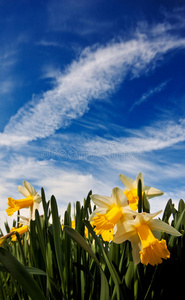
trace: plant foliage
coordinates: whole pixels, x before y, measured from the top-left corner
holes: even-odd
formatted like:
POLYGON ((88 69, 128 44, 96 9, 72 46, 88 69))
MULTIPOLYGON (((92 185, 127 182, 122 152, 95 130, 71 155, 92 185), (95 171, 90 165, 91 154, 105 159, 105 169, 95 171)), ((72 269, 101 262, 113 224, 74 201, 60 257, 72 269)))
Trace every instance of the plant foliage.
MULTIPOLYGON (((42 188, 42 202, 44 214, 40 216, 37 210, 35 214, 35 220, 30 222, 30 231, 20 236, 17 233, 17 241, 13 242, 9 239, 5 242, 4 247, 0 249, 0 299, 8 300, 17 299, 56 300, 61 299, 68 300, 85 299, 94 300, 123 300, 132 299, 137 300, 142 299, 172 299, 183 293, 183 273, 185 269, 185 204, 182 198, 179 202, 178 209, 175 208, 171 198, 167 203, 166 207, 163 214, 162 220, 169 223, 183 235, 179 238, 163 233, 162 238, 166 240, 167 246, 171 254, 170 259, 163 261, 163 263, 154 267, 150 265, 146 266, 140 263, 136 266, 133 262, 131 251, 131 246, 129 241, 119 244, 104 242, 101 237, 96 235, 89 221, 89 216, 93 210, 90 199, 91 190, 82 204, 76 201, 75 214, 75 230, 71 224, 71 205, 70 202, 64 215, 63 226, 62 226, 58 210, 57 202, 54 196, 47 202, 42 188)), ((146 197, 139 191, 139 211, 150 211, 149 203, 146 197)), ((7 234, 10 230, 8 224, 6 224, 7 234)))

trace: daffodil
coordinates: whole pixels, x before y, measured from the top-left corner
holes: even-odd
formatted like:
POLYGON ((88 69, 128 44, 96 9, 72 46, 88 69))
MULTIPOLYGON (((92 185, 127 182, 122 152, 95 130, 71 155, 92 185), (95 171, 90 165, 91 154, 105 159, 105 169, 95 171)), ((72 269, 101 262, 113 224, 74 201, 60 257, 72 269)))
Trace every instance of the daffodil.
MULTIPOLYGON (((20 235, 21 235, 29 230, 30 226, 30 218, 27 218, 23 216, 19 215, 17 216, 21 219, 19 223, 19 227, 18 228, 12 227, 10 231, 10 232, 14 232, 14 233, 18 232, 19 234, 20 235)), ((13 234, 11 238, 13 240, 11 241, 16 241, 17 239, 17 238, 16 234, 13 234)))
POLYGON ((35 218, 35 210, 39 208, 39 203, 41 202, 41 198, 32 185, 28 182, 24 180, 23 182, 23 186, 18 186, 18 190, 22 195, 26 197, 27 198, 16 200, 13 198, 9 197, 8 199, 8 203, 7 203, 9 206, 6 211, 8 215, 8 216, 12 216, 14 212, 15 212, 23 208, 31 207, 30 208, 30 219, 34 220, 35 218))
POLYGON ((0 247, 2 247, 7 238, 8 238, 14 234, 14 232, 11 232, 6 235, 1 237, 0 238, 0 247))
POLYGON ((176 229, 164 222, 158 219, 152 219, 158 214, 162 212, 160 211, 154 214, 144 213, 136 213, 133 220, 129 220, 119 225, 113 241, 118 244, 119 244, 127 240, 131 241, 132 249, 133 259, 136 264, 140 262, 146 265, 150 264, 153 266, 162 263, 162 259, 166 259, 170 257, 170 253, 167 248, 166 242, 164 239, 160 240, 158 238, 161 232, 165 232, 175 236, 182 236, 176 229))
MULTIPOLYGON (((21 235, 26 232, 28 231, 29 227, 30 226, 24 225, 22 226, 21 224, 20 227, 17 228, 13 227, 11 228, 10 232, 15 232, 13 233, 18 232, 19 234, 20 235, 21 235)), ((14 233, 11 237, 12 242, 13 241, 16 241, 17 239, 16 233, 15 235, 14 233)))
POLYGON ((142 186, 142 193, 146 193, 145 194, 148 199, 157 196, 159 196, 165 194, 161 191, 155 188, 147 186, 144 185, 144 182, 142 173, 141 172, 137 175, 136 180, 133 180, 133 179, 121 174, 119 174, 119 177, 122 182, 125 186, 125 188, 123 191, 127 198, 129 202, 130 207, 135 211, 137 210, 138 202, 139 198, 138 197, 138 190, 137 192, 138 185, 138 181, 141 180, 142 186))
POLYGON ((128 204, 128 201, 126 197, 123 193, 122 190, 116 187, 112 190, 112 194, 111 197, 105 196, 95 195, 91 195, 91 198, 94 203, 98 206, 91 215, 90 217, 91 225, 95 226, 94 231, 95 231, 97 235, 101 235, 104 241, 109 241, 113 240, 113 236, 116 231, 117 225, 120 222, 124 222, 126 219, 133 218, 134 213, 130 208, 128 204))

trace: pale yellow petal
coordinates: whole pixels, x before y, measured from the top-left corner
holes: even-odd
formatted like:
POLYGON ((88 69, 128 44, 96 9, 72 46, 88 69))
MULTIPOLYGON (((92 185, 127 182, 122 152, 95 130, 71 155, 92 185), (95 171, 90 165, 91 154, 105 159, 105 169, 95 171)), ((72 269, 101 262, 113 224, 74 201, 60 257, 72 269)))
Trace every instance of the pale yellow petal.
POLYGON ((94 194, 90 196, 92 200, 96 205, 100 207, 106 208, 108 209, 113 203, 114 205, 114 202, 112 198, 112 197, 97 195, 98 194, 94 194))
POLYGON ((125 175, 119 174, 119 177, 122 183, 124 184, 126 189, 132 189, 133 187, 134 180, 132 178, 128 177, 125 175))
POLYGON ((129 240, 134 236, 136 232, 134 228, 128 224, 128 222, 126 221, 122 223, 118 223, 117 226, 116 234, 114 235, 113 242, 117 243, 118 244, 122 243, 127 240, 129 240))
POLYGON ((145 212, 141 213, 141 216, 143 216, 143 218, 145 221, 146 222, 150 221, 152 219, 161 213, 162 213, 162 210, 158 211, 154 213, 147 213, 145 212))
MULTIPOLYGON (((142 186, 143 189, 144 187, 144 183, 143 174, 141 172, 137 175, 136 179, 137 185, 138 183, 138 181, 141 180, 142 186)), ((137 187, 136 186, 136 188, 137 188, 137 187)))
POLYGON ((40 203, 42 200, 41 196, 37 193, 36 194, 33 199, 34 201, 35 202, 40 203))
POLYGON ((144 191, 146 195, 148 198, 152 198, 156 196, 160 196, 164 194, 161 190, 151 187, 147 186, 145 186, 143 191, 144 191))
POLYGON ((102 214, 106 214, 107 208, 101 208, 103 207, 99 208, 96 208, 92 213, 90 216, 90 221, 92 221, 94 217, 95 217, 97 213, 102 214))
POLYGON ((18 187, 18 191, 24 196, 26 197, 30 196, 30 194, 26 187, 24 186, 19 185, 18 187))
POLYGON ((134 264, 138 264, 140 261, 140 257, 141 245, 138 235, 133 236, 130 240, 132 249, 132 253, 134 264))
POLYGON ((117 187, 116 187, 114 188, 113 188, 112 192, 112 196, 114 200, 116 205, 121 206, 123 207, 128 205, 128 202, 127 198, 121 189, 117 187))
POLYGON ((24 180, 23 182, 23 186, 25 186, 25 187, 28 191, 30 194, 30 195, 35 196, 36 195, 36 191, 34 187, 27 181, 24 180))
POLYGON ((181 236, 181 233, 178 231, 176 229, 165 222, 161 220, 155 219, 153 220, 151 220, 149 224, 151 230, 156 230, 163 231, 169 234, 176 236, 181 236))
POLYGON ((35 220, 35 211, 38 210, 39 210, 39 203, 37 202, 33 202, 32 208, 31 206, 30 209, 30 220, 35 220))

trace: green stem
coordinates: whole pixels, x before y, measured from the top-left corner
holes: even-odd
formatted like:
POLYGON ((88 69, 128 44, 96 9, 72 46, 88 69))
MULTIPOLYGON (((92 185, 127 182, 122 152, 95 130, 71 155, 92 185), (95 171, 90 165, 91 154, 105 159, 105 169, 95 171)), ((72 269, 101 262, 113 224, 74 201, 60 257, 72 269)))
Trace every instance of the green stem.
POLYGON ((139 178, 138 185, 138 199, 139 197, 138 206, 138 211, 140 214, 143 210, 143 203, 142 188, 142 183, 140 179, 139 178))

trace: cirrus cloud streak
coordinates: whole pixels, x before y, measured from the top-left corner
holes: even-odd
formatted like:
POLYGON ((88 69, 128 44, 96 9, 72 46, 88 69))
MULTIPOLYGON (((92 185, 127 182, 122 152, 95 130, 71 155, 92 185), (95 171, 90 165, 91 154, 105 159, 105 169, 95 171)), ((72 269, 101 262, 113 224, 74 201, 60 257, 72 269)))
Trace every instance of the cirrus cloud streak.
POLYGON ((7 145, 11 146, 11 141, 15 140, 13 145, 25 143, 40 138, 45 138, 51 135, 61 128, 64 128, 69 125, 71 121, 81 117, 89 108, 93 101, 103 99, 112 94, 126 77, 131 79, 146 74, 149 70, 158 66, 157 61, 171 50, 185 47, 185 39, 163 30, 160 35, 156 33, 153 27, 152 30, 144 33, 137 31, 132 39, 125 41, 121 40, 112 42, 104 46, 98 45, 86 48, 81 54, 79 58, 72 62, 63 73, 58 73, 55 79, 55 83, 53 88, 45 92, 40 96, 36 97, 19 109, 16 115, 12 116, 3 133, 0 133, 0 145, 7 145))

